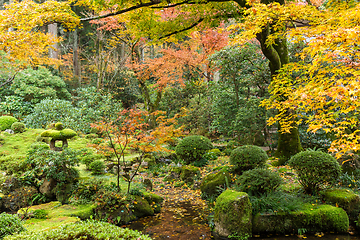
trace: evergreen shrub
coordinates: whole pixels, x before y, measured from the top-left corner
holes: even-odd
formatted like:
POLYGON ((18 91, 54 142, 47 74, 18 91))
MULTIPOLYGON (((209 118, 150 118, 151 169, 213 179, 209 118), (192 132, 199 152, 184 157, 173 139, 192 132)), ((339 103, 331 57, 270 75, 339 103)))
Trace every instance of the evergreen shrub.
POLYGON ((18 121, 17 119, 11 116, 1 116, 0 119, 0 130, 3 131, 7 129, 11 129, 12 124, 18 121))
POLYGON ((104 174, 105 166, 104 162, 100 160, 96 160, 92 162, 91 162, 89 166, 89 169, 92 173, 92 175, 99 175, 104 174))
POLYGON ((16 133, 21 133, 25 132, 25 124, 20 122, 15 122, 11 125, 11 129, 16 133))
POLYGON ((16 215, 4 213, 1 213, 0 216, 0 239, 3 239, 5 236, 10 235, 15 233, 19 233, 25 230, 25 229, 22 224, 21 219, 16 215))
POLYGON ((334 184, 338 179, 341 173, 341 168, 339 164, 334 157, 329 154, 319 151, 311 151, 307 151, 299 152, 291 158, 288 164, 295 170, 299 178, 299 182, 305 191, 307 193, 311 194, 326 186, 334 184))
POLYGON ((251 145, 246 145, 238 147, 231 152, 230 159, 230 163, 233 167, 232 171, 237 174, 241 175, 244 171, 250 170, 256 168, 261 168, 265 166, 265 163, 268 158, 267 154, 264 150, 257 146, 251 145))
POLYGON ((246 192, 251 195, 259 195, 272 192, 276 190, 280 186, 283 181, 279 174, 268 169, 257 168, 246 171, 241 175, 237 181, 237 190, 242 192, 246 192))
POLYGON ((203 136, 197 135, 192 135, 194 136, 189 136, 184 138, 176 147, 175 150, 176 154, 180 159, 185 161, 188 164, 193 162, 200 161, 205 153, 213 148, 211 141, 207 138, 203 136))

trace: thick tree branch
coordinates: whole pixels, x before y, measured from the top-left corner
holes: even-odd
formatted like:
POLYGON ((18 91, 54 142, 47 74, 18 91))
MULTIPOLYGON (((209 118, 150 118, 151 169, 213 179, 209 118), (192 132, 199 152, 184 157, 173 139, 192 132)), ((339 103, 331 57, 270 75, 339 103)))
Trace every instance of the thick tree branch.
POLYGON ((171 33, 165 35, 159 38, 160 39, 166 38, 179 33, 184 32, 193 28, 200 24, 204 19, 205 18, 200 18, 200 19, 188 27, 185 28, 180 30, 175 31, 171 33))
POLYGON ((14 79, 17 74, 17 71, 13 76, 9 77, 4 83, 0 84, 0 88, 1 88, 7 84, 11 83, 14 79))
POLYGON ((104 18, 119 15, 128 12, 145 7, 148 7, 160 4, 161 2, 161 0, 151 0, 150 2, 146 3, 142 3, 125 9, 112 13, 102 15, 98 16, 96 16, 85 18, 80 19, 80 21, 88 21, 93 20, 100 19, 104 18))

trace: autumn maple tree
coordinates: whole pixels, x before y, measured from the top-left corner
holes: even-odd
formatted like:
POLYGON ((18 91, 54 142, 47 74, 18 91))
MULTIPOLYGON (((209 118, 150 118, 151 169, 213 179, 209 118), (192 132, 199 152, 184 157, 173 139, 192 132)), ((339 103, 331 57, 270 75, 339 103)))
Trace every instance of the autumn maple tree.
POLYGON ((300 28, 294 28, 288 33, 294 41, 307 41, 307 46, 300 54, 301 61, 289 64, 282 68, 272 83, 270 90, 272 97, 263 104, 269 108, 275 108, 279 111, 275 117, 270 119, 270 124, 278 120, 283 127, 283 131, 290 131, 294 123, 305 122, 309 126, 308 131, 315 132, 320 129, 333 136, 333 140, 329 150, 336 153, 337 158, 346 153, 351 154, 360 150, 359 113, 359 98, 360 54, 358 45, 360 38, 359 31, 360 13, 359 15, 360 4, 343 2, 334 4, 330 2, 324 11, 308 5, 300 6, 277 7, 284 22, 288 21, 292 18, 306 19, 307 26, 300 28))
MULTIPOLYGON (((0 10, 0 48, 2 60, 0 64, 4 64, 10 60, 14 72, 8 74, 12 75, 24 66, 28 65, 35 66, 43 64, 51 65, 57 63, 48 57, 49 48, 60 39, 55 39, 49 34, 41 31, 40 27, 53 23, 61 23, 65 28, 70 29, 74 28, 79 23, 79 19, 72 11, 69 5, 65 2, 47 1, 41 4, 28 0, 20 1, 5 5, 5 9, 0 10)), ((10 76, 7 80, 0 84, 1 87, 4 84, 10 83, 13 78, 10 76)), ((4 66, 5 70, 8 67, 4 66)))
MULTIPOLYGON (((237 0, 235 1, 219 0, 197 1, 182 0, 164 1, 160 0, 140 1, 122 1, 120 5, 116 0, 100 4, 95 1, 84 0, 80 3, 92 9, 96 9, 99 15, 91 16, 81 19, 83 21, 98 19, 122 15, 132 20, 133 23, 137 25, 139 30, 136 34, 156 42, 171 37, 177 36, 177 39, 183 39, 190 31, 201 30, 211 27, 217 26, 222 22, 231 19, 235 22, 242 22, 246 21, 251 22, 252 13, 248 11, 259 11, 253 6, 268 6, 270 7, 274 5, 285 6, 285 1, 270 1, 266 0, 254 1, 237 0), (104 14, 100 14, 102 10, 112 9, 104 14)), ((272 21, 268 21, 268 19, 274 19, 272 15, 266 16, 262 14, 262 21, 264 24, 255 26, 251 29, 245 29, 253 32, 252 36, 258 40, 261 46, 262 52, 269 61, 269 65, 273 79, 281 68, 290 62, 288 52, 288 45, 286 35, 282 34, 288 25, 279 25, 272 21)), ((301 150, 301 146, 297 128, 294 124, 289 132, 280 131, 277 151, 277 155, 283 157, 288 158, 301 150)), ((236 28, 235 34, 242 32, 244 27, 236 28)), ((256 23, 262 22, 260 18, 254 22, 256 23)))
MULTIPOLYGON (((167 143, 182 135, 182 128, 177 125, 177 121, 176 119, 178 116, 168 119, 164 117, 164 112, 157 111, 151 114, 156 116, 157 124, 158 124, 154 129, 149 129, 146 120, 149 114, 147 111, 136 109, 125 110, 118 113, 117 118, 113 120, 106 118, 99 122, 91 125, 93 127, 106 134, 106 143, 92 145, 100 152, 109 155, 109 151, 115 158, 115 162, 117 174, 117 187, 120 192, 120 176, 128 183, 127 194, 130 191, 131 183, 136 175, 142 163, 144 157, 146 153, 161 151, 166 152, 171 151, 166 148, 167 143), (126 151, 131 148, 140 154, 134 160, 130 161, 125 160, 126 151)), ((110 161, 112 161, 110 156, 110 161)))

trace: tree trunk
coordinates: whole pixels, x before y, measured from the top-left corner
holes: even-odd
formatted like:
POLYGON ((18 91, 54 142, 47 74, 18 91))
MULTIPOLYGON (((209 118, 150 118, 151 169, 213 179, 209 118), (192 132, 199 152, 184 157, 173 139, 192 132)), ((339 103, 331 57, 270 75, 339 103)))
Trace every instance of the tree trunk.
MULTIPOLYGON (((271 31, 271 27, 269 24, 262 32, 257 35, 257 39, 261 45, 261 49, 263 53, 269 60, 269 66, 271 73, 272 80, 279 69, 284 65, 289 63, 288 49, 287 42, 286 38, 277 39, 274 45, 269 45, 265 43, 271 31)), ((278 130, 279 134, 278 143, 277 149, 275 155, 276 157, 280 158, 280 163, 285 163, 289 158, 302 150, 297 126, 294 123, 290 133, 281 133, 281 125, 278 126, 278 130)), ((287 99, 283 99, 284 101, 287 99)))
MULTIPOLYGON (((53 59, 58 59, 59 51, 59 46, 57 42, 56 41, 49 49, 49 57, 53 59)), ((48 33, 53 36, 54 40, 57 39, 58 36, 57 31, 58 30, 57 23, 53 23, 48 25, 48 33)))
POLYGON ((81 65, 79 57, 79 51, 78 40, 79 42, 78 35, 78 29, 76 28, 73 33, 74 40, 73 47, 73 72, 74 76, 78 81, 78 87, 81 87, 81 65))

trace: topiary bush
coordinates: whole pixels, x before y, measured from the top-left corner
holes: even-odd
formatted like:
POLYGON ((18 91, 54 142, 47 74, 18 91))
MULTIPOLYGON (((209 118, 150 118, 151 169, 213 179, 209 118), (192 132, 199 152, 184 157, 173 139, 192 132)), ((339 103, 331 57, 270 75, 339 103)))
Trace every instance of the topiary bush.
POLYGON ((12 124, 18 121, 17 119, 11 116, 1 116, 0 119, 0 130, 3 131, 7 129, 11 129, 12 124))
POLYGON ((15 122, 11 125, 11 129, 16 133, 21 133, 25 132, 25 124, 20 122, 15 122))
POLYGON ((272 171, 268 169, 263 169, 257 168, 246 171, 241 175, 237 181, 237 190, 241 192, 246 192, 251 195, 259 196, 259 195, 272 192, 276 190, 280 186, 283 181, 279 174, 272 171))
POLYGON ((0 216, 0 239, 3 239, 5 236, 14 234, 15 233, 19 233, 23 231, 25 231, 25 229, 22 224, 21 219, 16 215, 4 213, 1 213, 0 216))
POLYGON ((245 171, 250 170, 256 168, 260 168, 265 166, 265 163, 268 158, 267 154, 264 150, 257 146, 251 145, 246 145, 238 147, 231 152, 230 159, 230 164, 233 166, 232 169, 233 172, 240 175, 245 171))
POLYGON ((203 136, 198 135, 195 135, 186 137, 176 146, 175 151, 177 156, 188 164, 193 162, 200 161, 205 153, 213 148, 211 141, 207 138, 203 136))
POLYGON ((311 194, 328 185, 331 185, 335 183, 339 177, 341 173, 341 168, 339 164, 334 157, 329 154, 319 151, 311 151, 307 151, 299 152, 291 158, 288 164, 295 170, 298 176, 300 185, 302 186, 305 192, 311 194))
POLYGON ((89 169, 92 173, 92 175, 99 175, 104 174, 105 166, 104 162, 100 160, 96 160, 92 162, 91 162, 89 166, 89 169))
POLYGON ((80 239, 90 239, 95 240, 116 239, 139 240, 151 240, 151 238, 135 230, 131 230, 127 228, 121 228, 106 222, 88 221, 78 221, 80 222, 71 223, 63 225, 58 228, 45 231, 41 232, 29 231, 15 235, 6 237, 4 240, 32 239, 52 240, 55 239, 59 240, 80 239))

